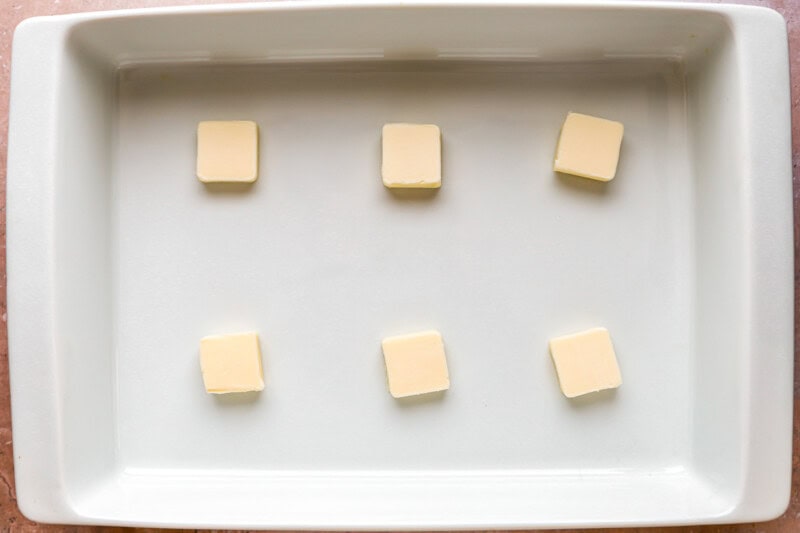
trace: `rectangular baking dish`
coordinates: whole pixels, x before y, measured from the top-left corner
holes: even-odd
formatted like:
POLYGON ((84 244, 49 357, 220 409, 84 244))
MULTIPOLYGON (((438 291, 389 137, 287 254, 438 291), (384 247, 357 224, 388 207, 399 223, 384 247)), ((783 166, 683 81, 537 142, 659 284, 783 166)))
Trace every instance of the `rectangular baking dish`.
POLYGON ((788 503, 791 467, 793 344, 792 204, 788 64, 785 22, 773 11, 754 7, 668 3, 414 2, 286 3, 137 10, 40 18, 22 22, 14 37, 8 173, 8 319, 16 481, 19 508, 36 521, 89 524, 300 529, 478 529, 715 523, 764 520, 780 515, 788 503), (250 189, 205 187, 194 178, 195 124, 208 119, 254 119, 261 129, 259 181, 250 189), (380 127, 387 122, 436 122, 443 133, 443 188, 435 193, 390 193, 380 182, 380 127), (548 338, 599 325, 611 331, 624 380, 621 389, 572 401, 561 396, 547 351, 548 338), (379 339, 432 327, 443 333, 451 375, 451 390, 430 399, 395 401, 387 393, 379 339), (605 185, 551 172, 559 126, 569 110, 620 120, 626 128, 617 178, 605 185), (214 398, 203 391, 197 352, 201 336, 251 330, 260 332, 268 383, 262 394, 214 398))

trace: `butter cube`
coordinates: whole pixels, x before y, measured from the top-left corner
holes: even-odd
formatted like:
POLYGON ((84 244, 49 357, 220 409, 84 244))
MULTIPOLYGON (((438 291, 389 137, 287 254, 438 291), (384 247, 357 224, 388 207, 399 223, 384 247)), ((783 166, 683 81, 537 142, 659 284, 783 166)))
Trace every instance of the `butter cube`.
POLYGON ((614 178, 617 168, 624 127, 622 123, 577 113, 569 113, 561 130, 554 163, 554 170, 560 172, 601 181, 609 181, 614 178))
POLYGON ((258 129, 256 123, 251 121, 203 121, 198 124, 197 133, 197 178, 204 183, 227 182, 252 183, 257 179, 258 153, 258 129))
POLYGON ((438 126, 429 124, 414 124, 396 123, 384 125, 382 135, 382 179, 385 186, 391 188, 439 188, 441 184, 441 134, 438 126))
POLYGON ((550 352, 556 369, 561 390, 566 397, 570 398, 601 390, 619 387, 622 382, 620 372, 610 337, 608 331, 604 328, 598 327, 581 332, 551 339, 549 343, 550 352))
POLYGON ((443 343, 441 335, 435 331, 427 331, 413 334, 386 338, 381 342, 387 371, 390 392, 393 397, 399 398, 445 390, 449 388, 449 378, 443 343))
POLYGON ((209 336, 201 339, 200 352, 200 359, 202 374, 205 386, 207 392, 216 394, 255 391, 260 391, 264 389, 263 371, 257 333, 242 333, 227 335, 209 336))

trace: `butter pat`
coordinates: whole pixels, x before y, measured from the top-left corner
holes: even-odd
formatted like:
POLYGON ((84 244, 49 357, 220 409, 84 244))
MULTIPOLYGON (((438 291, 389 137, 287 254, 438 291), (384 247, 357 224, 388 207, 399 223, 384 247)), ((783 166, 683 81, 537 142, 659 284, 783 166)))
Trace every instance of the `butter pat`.
POLYGON ((207 392, 216 394, 255 391, 261 391, 264 387, 263 373, 258 338, 257 334, 253 333, 238 334, 215 336, 209 336, 201 339, 200 352, 200 360, 202 373, 205 386, 207 392))
POLYGON ((567 398, 571 398, 593 392, 619 387, 622 382, 619 368, 608 331, 604 328, 598 327, 574 334, 551 339, 549 345, 551 354, 556 370, 561 390, 567 398))
POLYGON ((427 124, 412 124, 396 123, 384 125, 382 135, 382 179, 385 186, 391 188, 439 188, 441 184, 441 134, 438 126, 427 124))
POLYGON ((386 338, 381 342, 387 371, 390 392, 393 397, 399 398, 445 390, 449 388, 449 378, 443 343, 441 335, 435 331, 427 331, 414 334, 386 338))
POLYGON ((256 123, 251 121, 203 121, 198 124, 197 133, 197 175, 199 180, 205 183, 226 182, 253 183, 257 178, 258 154, 258 129, 256 123))
POLYGON ((554 170, 560 172, 601 181, 609 181, 614 178, 617 168, 624 127, 622 123, 577 113, 569 113, 561 130, 554 163, 554 170))

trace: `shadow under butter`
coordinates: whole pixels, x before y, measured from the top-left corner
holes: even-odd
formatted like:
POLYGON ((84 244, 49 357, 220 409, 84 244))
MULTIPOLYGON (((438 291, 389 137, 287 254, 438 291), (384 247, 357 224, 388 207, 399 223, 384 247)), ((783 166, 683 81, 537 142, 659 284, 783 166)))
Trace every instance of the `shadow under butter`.
POLYGON ((437 196, 441 188, 391 188, 383 186, 391 200, 396 202, 411 203, 423 203, 433 201, 437 196))
POLYGON ((595 195, 602 196, 610 194, 615 180, 603 181, 587 178, 577 176, 556 171, 552 171, 556 176, 556 182, 560 188, 578 191, 595 195))
POLYGON ((409 408, 420 405, 438 403, 444 400, 447 390, 440 391, 417 395, 400 398, 394 398, 395 402, 400 406, 404 408, 409 408))
POLYGON ((214 182, 212 183, 200 182, 202 185, 206 193, 217 195, 236 195, 245 194, 253 190, 258 180, 251 182, 214 182))
POLYGON ((593 405, 602 405, 614 401, 617 395, 618 388, 612 388, 590 393, 567 399, 571 407, 575 409, 588 409, 593 405))
POLYGON ((213 394, 215 403, 220 406, 228 407, 229 406, 239 406, 256 404, 263 393, 263 391, 253 391, 249 392, 234 393, 218 394, 213 394))

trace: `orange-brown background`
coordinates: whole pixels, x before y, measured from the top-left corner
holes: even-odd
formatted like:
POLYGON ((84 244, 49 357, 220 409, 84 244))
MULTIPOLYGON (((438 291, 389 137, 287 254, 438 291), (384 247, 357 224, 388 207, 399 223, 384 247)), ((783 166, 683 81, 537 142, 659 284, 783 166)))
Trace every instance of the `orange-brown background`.
MULTIPOLYGON (((0 345, 0 531, 38 532, 43 531, 60 531, 73 533, 116 532, 154 532, 163 530, 147 529, 39 525, 24 518, 17 508, 14 484, 10 398, 8 375, 8 349, 6 324, 5 195, 10 59, 13 31, 18 23, 27 17, 86 11, 176 5, 222 3, 220 0, 0 0, 0 248, 0 345)), ((791 503, 787 511, 780 518, 766 523, 717 526, 666 528, 644 528, 628 530, 584 530, 605 533, 624 531, 646 531, 652 533, 731 533, 735 532, 800 533, 800 412, 798 408, 800 399, 800 368, 796 349, 795 358, 794 418, 791 503)), ((797 170, 800 159, 800 0, 729 0, 735 3, 769 6, 781 12, 788 22, 791 65, 793 155, 795 257, 799 259, 798 234, 800 230, 798 207, 800 200, 800 175, 797 170)), ((798 270, 795 266, 795 300, 800 301, 798 270)), ((795 310, 795 345, 798 339, 798 314, 795 310)))

